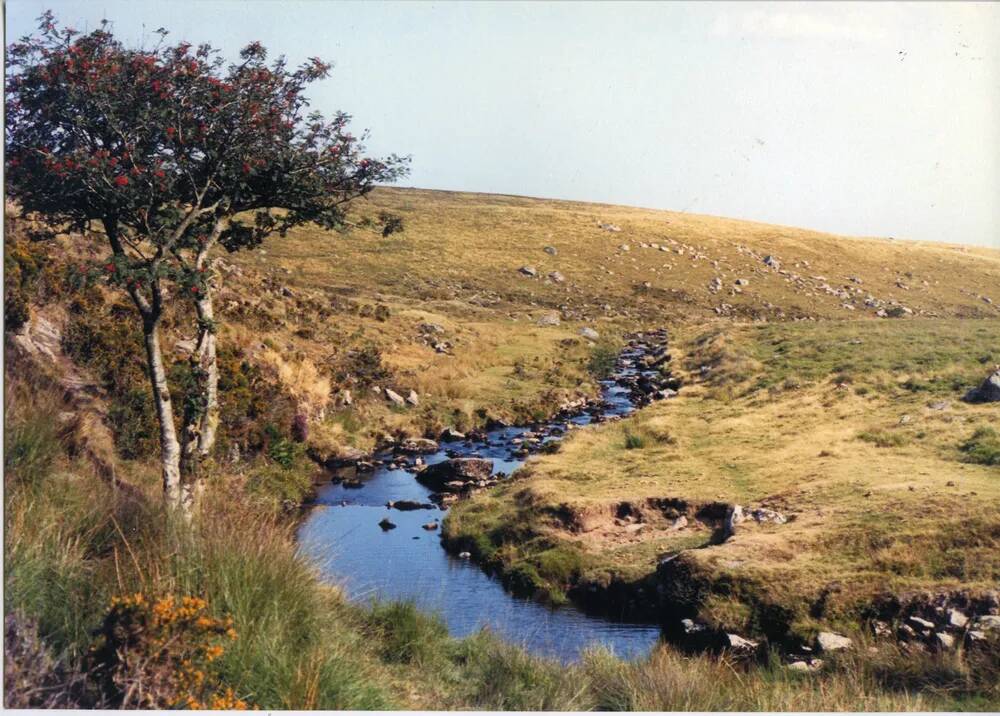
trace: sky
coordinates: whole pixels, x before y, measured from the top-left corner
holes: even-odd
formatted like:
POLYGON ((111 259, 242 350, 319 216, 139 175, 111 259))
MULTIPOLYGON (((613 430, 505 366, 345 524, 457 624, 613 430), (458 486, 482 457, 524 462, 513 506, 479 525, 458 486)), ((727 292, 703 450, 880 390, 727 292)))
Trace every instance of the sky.
POLYGON ((61 23, 86 31, 106 17, 128 44, 152 43, 157 27, 166 27, 173 41, 210 42, 231 58, 252 39, 297 63, 315 55, 335 64, 332 77, 309 88, 313 106, 325 112, 343 110, 353 115, 355 129, 369 128, 371 153, 412 155, 412 172, 403 185, 614 203, 749 219, 860 236, 880 236, 1000 247, 1000 3, 520 3, 271 1, 7 0, 7 42, 33 31, 38 14, 51 7, 61 23))

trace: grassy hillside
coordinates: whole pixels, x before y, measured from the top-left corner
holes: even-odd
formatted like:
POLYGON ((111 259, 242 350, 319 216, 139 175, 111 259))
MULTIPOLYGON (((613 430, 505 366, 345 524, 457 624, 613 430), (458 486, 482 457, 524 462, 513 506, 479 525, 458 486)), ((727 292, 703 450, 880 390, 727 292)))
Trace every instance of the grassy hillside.
MULTIPOLYGON (((359 229, 345 235, 304 228, 267 242, 262 253, 222 255, 217 276, 223 428, 209 474, 205 515, 190 535, 172 530, 158 510, 155 432, 135 315, 124 300, 101 285, 84 286, 78 268, 102 254, 76 234, 36 243, 28 235, 41 227, 6 214, 7 410, 5 464, 5 587, 7 612, 39 627, 46 668, 57 704, 69 691, 66 673, 79 666, 115 595, 198 596, 216 617, 232 616, 239 638, 207 670, 216 685, 265 708, 362 708, 923 709, 995 705, 997 664, 953 653, 913 655, 888 644, 833 660, 818 674, 793 674, 778 663, 752 665, 681 655, 666 645, 634 665, 597 652, 572 669, 541 661, 487 635, 451 641, 435 620, 404 605, 354 606, 324 586, 295 554, 291 524, 314 482, 327 478, 316 462, 394 437, 470 428, 492 418, 539 421, 569 399, 598 392, 589 365, 616 349, 627 330, 664 326, 673 333, 672 369, 686 379, 680 395, 627 419, 575 432, 556 454, 534 457, 514 482, 454 506, 445 531, 502 570, 527 573, 541 594, 557 600, 591 586, 638 585, 653 575, 662 556, 678 553, 702 599, 697 614, 714 625, 753 635, 773 623, 801 635, 823 626, 856 629, 861 608, 886 591, 995 589, 1000 581, 997 408, 957 400, 1000 360, 1000 250, 843 237, 713 217, 591 204, 406 189, 382 189, 356 207, 356 221, 389 209, 404 217, 405 232, 385 238, 359 229), (792 519, 781 525, 745 522, 726 543, 709 545, 712 529, 693 516, 707 502, 771 508, 792 519), (691 507, 688 527, 672 529, 679 500, 691 507), (301 413, 308 417, 308 435, 297 443, 290 426, 301 413), (386 399, 386 387, 417 401, 399 407, 386 399), (596 343, 579 335, 585 325, 601 333, 596 343)), ((164 323, 172 382, 184 387, 189 338, 172 315, 164 323)))
POLYGON ((555 455, 533 457, 517 482, 453 508, 446 525, 450 538, 473 545, 507 571, 530 567, 539 573, 542 588, 607 585, 612 581, 642 582, 665 556, 678 553, 707 592, 697 605, 700 618, 718 628, 742 633, 790 631, 804 636, 823 625, 857 626, 865 609, 887 594, 956 590, 984 591, 1000 585, 1000 447, 995 430, 1000 413, 996 406, 964 404, 957 399, 1000 357, 1000 325, 995 321, 914 320, 892 322, 832 322, 681 330, 683 361, 698 375, 700 365, 713 368, 672 399, 652 406, 618 424, 577 431, 555 455), (747 519, 724 544, 713 544, 713 524, 693 515, 713 503, 776 510, 790 521, 781 525, 747 519), (763 627, 765 614, 777 612, 782 623, 763 627), (516 525, 521 539, 512 546, 506 526, 516 525), (677 527, 678 510, 686 515, 687 524, 677 527))

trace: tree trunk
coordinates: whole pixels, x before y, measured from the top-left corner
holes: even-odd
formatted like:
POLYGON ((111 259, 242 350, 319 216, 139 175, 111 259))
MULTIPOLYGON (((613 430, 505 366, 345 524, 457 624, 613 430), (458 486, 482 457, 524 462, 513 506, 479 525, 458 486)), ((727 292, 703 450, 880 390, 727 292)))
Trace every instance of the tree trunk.
MULTIPOLYGON (((186 507, 192 508, 202 489, 201 462, 209 456, 214 446, 219 422, 218 409, 218 371, 216 341, 216 331, 212 293, 215 286, 215 277, 210 275, 199 298, 195 302, 198 330, 196 346, 192 359, 196 374, 198 413, 185 417, 183 454, 182 463, 182 498, 186 507)), ((223 221, 218 219, 209 235, 198 251, 195 264, 196 270, 212 272, 214 262, 208 259, 208 254, 217 241, 223 228, 223 221)))
POLYGON ((180 445, 176 434, 173 412, 159 338, 159 319, 144 320, 144 334, 146 351, 154 402, 160 429, 161 463, 164 494, 168 505, 173 507, 182 506, 181 495, 180 445))
POLYGON ((201 333, 198 344, 199 361, 204 373, 204 393, 205 403, 201 421, 198 442, 198 452, 201 459, 209 455, 214 446, 219 422, 218 407, 218 370, 216 346, 216 334, 211 289, 209 288, 203 298, 196 303, 201 333))

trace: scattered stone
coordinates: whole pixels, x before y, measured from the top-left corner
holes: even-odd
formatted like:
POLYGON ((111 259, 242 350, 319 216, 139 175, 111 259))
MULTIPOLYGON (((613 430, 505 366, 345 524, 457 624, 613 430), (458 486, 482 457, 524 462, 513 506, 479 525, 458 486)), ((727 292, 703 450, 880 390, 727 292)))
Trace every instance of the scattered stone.
POLYGON ((428 531, 433 531, 438 529, 439 525, 437 521, 426 523, 422 525, 422 528, 428 531))
POLYGON ((853 647, 853 641, 849 638, 836 633, 821 631, 816 638, 816 648, 822 653, 828 653, 848 649, 853 647))
POLYGON ((792 662, 787 666, 790 670, 810 673, 818 670, 822 667, 823 661, 819 659, 815 659, 810 662, 800 660, 792 662))
POLYGON ((419 398, 416 392, 411 389, 408 394, 406 398, 406 402, 412 406, 419 406, 419 398))
POLYGON ((966 615, 956 609, 951 609, 948 613, 948 625, 957 628, 964 628, 969 621, 966 615))
POLYGON ((608 223, 599 223, 598 227, 604 230, 612 232, 620 232, 621 228, 616 225, 608 223))
POLYGON ((403 397, 391 389, 385 388, 385 393, 388 400, 389 400, 394 404, 401 407, 405 405, 405 401, 403 397))
POLYGON ((933 410, 943 410, 947 409, 951 404, 947 401, 937 401, 928 404, 928 407, 933 410))
POLYGON ((749 280, 740 278, 735 280, 735 282, 734 282, 736 286, 748 286, 749 284, 749 280))
POLYGON ((909 616, 908 622, 910 625, 919 629, 928 630, 933 630, 936 625, 932 622, 916 616, 909 616))
POLYGON ((552 246, 545 246, 543 249, 544 252, 552 256, 557 256, 558 252, 556 248, 552 246))
POLYGON ((978 629, 988 631, 1000 631, 1000 616, 994 615, 981 615, 975 619, 974 624, 978 629))
POLYGON ((764 257, 763 262, 766 265, 777 270, 780 268, 780 263, 774 256, 769 255, 764 257))
POLYGON ((445 334, 445 328, 439 324, 427 322, 429 323, 421 323, 419 327, 420 332, 424 334, 445 334))
POLYGON ((530 277, 537 277, 537 270, 532 266, 522 266, 519 270, 520 274, 530 277))
POLYGON ((561 283, 565 282, 565 278, 561 272, 557 271, 553 271, 548 274, 548 278, 555 283, 561 283))
POLYGON ((986 633, 982 631, 978 630, 972 630, 967 633, 967 638, 970 644, 978 644, 986 642, 988 639, 986 633))
POLYGON ((471 553, 467 551, 463 551, 458 554, 459 559, 470 559, 471 557, 471 553))
POLYGON ((787 522, 787 518, 779 512, 765 508, 756 508, 750 511, 751 516, 756 522, 761 523, 769 522, 775 524, 784 524, 787 522))
POLYGON ((387 518, 383 518, 378 524, 380 528, 384 531, 388 531, 397 527, 397 525, 387 518))
POLYGON ((583 327, 579 330, 579 334, 583 337, 589 340, 597 340, 601 337, 598 332, 592 328, 588 327, 583 327))
POLYGON ((695 623, 694 621, 688 618, 686 618, 681 620, 681 624, 685 634, 689 635, 699 633, 704 631, 708 628, 704 625, 695 623))
POLYGON ((967 392, 963 399, 965 402, 974 403, 979 403, 996 402, 1000 401, 1000 368, 998 368, 989 376, 988 376, 980 386, 967 392))
POLYGON ((622 244, 618 247, 620 251, 625 252, 629 252, 631 247, 627 244, 622 244))
POLYGON ((954 648, 955 644, 955 639, 952 635, 941 632, 935 633, 935 645, 942 650, 950 650, 954 648))
POLYGON ((735 651, 746 652, 755 651, 758 647, 758 643, 744 638, 738 635, 726 633, 724 639, 724 646, 735 651))
POLYGON ((439 440, 443 442, 451 442, 464 440, 466 439, 466 435, 456 430, 452 426, 444 430, 439 437, 439 440))
POLYGON ((424 438, 408 438, 400 444, 399 449, 401 452, 409 454, 429 454, 439 451, 439 445, 435 441, 424 438))
POLYGON ((537 325, 542 327, 555 326, 560 325, 560 319, 558 314, 554 313, 545 313, 537 319, 537 325))

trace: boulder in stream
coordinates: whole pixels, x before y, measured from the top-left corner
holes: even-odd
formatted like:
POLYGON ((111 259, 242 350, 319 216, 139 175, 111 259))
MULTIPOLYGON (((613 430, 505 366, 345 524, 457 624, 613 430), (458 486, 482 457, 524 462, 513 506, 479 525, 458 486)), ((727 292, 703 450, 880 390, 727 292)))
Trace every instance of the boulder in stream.
POLYGON ((435 441, 424 438, 410 438, 403 441, 399 447, 400 452, 411 454, 429 454, 439 451, 439 445, 435 441))
POLYGON ((493 470, 493 461, 489 459, 468 457, 464 458, 453 458, 430 466, 417 475, 417 479, 420 483, 436 491, 443 491, 447 483, 454 482, 465 483, 488 479, 491 475, 493 470))

